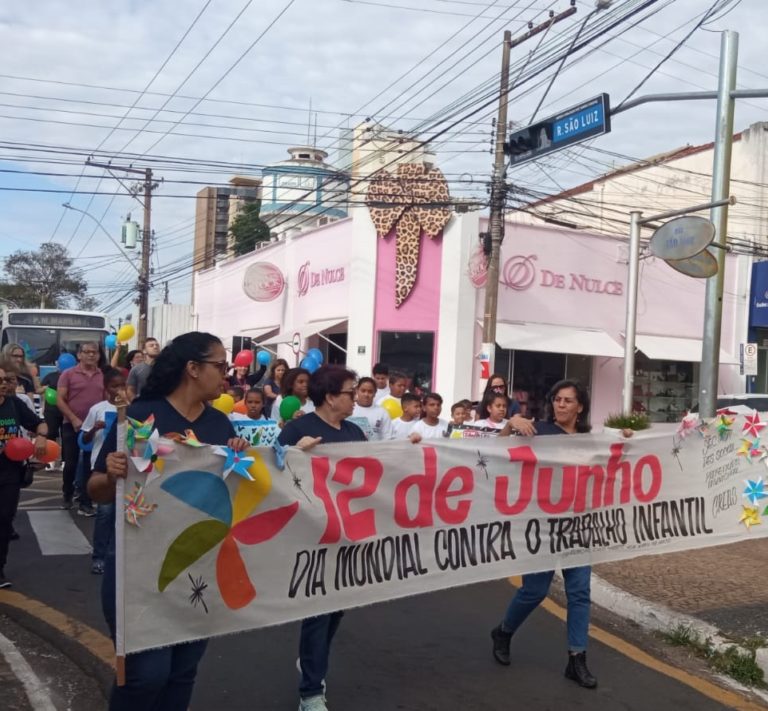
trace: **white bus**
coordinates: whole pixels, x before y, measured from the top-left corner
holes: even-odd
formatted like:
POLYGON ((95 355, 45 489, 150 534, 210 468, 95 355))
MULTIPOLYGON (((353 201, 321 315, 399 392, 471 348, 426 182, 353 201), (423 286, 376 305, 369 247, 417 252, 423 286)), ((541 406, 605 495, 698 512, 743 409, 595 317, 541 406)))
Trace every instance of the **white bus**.
POLYGON ((68 310, 11 308, 4 306, 0 314, 0 347, 10 343, 17 343, 24 348, 27 358, 39 366, 41 378, 55 366, 57 359, 61 353, 68 352, 75 355, 80 343, 87 341, 95 341, 103 344, 104 337, 109 333, 107 315, 102 313, 68 310))

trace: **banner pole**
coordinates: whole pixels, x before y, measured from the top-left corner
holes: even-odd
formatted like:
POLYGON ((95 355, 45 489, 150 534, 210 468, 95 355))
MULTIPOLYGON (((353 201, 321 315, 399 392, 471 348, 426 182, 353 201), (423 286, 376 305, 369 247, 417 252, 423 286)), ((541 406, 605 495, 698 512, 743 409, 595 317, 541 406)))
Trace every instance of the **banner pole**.
MULTIPOLYGON (((116 588, 116 622, 115 626, 116 678, 117 686, 125 686, 125 600, 124 589, 125 551, 124 533, 125 527, 124 505, 125 479, 119 476, 116 481, 115 508, 115 522, 116 588)), ((118 407, 117 428, 117 451, 127 453, 126 439, 126 413, 127 405, 118 407)))

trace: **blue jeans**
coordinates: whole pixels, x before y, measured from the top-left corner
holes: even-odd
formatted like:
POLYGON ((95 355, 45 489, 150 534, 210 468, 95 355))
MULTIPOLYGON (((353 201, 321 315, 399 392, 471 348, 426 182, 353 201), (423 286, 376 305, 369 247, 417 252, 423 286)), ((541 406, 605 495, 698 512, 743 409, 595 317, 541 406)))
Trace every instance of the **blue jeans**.
POLYGON ((115 520, 115 503, 108 504, 98 504, 97 509, 94 526, 93 537, 93 548, 92 559, 103 561, 106 559, 108 551, 111 549, 114 556, 114 545, 112 542, 114 532, 115 520))
MULTIPOLYGON (((192 694, 198 666, 207 648, 207 639, 127 655, 125 660, 126 682, 123 687, 113 686, 109 704, 109 711, 187 711, 192 694)), ((113 642, 115 638, 115 559, 110 554, 105 561, 105 571, 102 584, 102 605, 113 642)))
MULTIPOLYGON (((567 602, 567 634, 569 651, 578 653, 586 650, 590 617, 590 589, 591 569, 590 565, 564 569, 563 573, 567 602)), ((554 575, 554 570, 545 572, 523 575, 523 584, 509 605, 502 624, 502 629, 506 632, 514 633, 547 595, 554 575)))
POLYGON ((339 626, 344 613, 340 611, 302 620, 299 653, 302 676, 299 688, 301 699, 323 694, 323 682, 327 675, 331 642, 339 626))

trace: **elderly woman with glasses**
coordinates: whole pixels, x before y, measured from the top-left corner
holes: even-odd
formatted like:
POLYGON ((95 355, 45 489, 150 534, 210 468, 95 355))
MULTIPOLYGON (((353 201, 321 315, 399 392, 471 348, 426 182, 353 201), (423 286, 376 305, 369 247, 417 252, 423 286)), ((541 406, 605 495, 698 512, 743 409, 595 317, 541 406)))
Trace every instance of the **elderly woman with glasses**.
POLYGON ((41 387, 36 366, 28 361, 23 346, 17 343, 9 343, 4 346, 0 352, 0 365, 4 368, 8 368, 12 369, 16 372, 20 385, 22 385, 26 394, 30 395, 40 391, 41 387))

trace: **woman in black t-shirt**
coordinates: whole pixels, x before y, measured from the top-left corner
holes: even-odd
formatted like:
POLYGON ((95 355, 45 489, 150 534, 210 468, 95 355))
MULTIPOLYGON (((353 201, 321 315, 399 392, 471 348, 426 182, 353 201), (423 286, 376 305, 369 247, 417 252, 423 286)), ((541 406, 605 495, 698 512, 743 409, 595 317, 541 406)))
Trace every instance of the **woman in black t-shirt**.
MULTIPOLYGON (((357 441, 366 442, 365 434, 358 426, 345 420, 353 413, 356 396, 356 374, 339 366, 323 366, 310 376, 309 395, 315 407, 315 411, 286 423, 278 439, 281 445, 294 445, 306 451, 318 444, 357 441)), ((325 677, 327 672, 331 643, 344 613, 340 611, 302 620, 299 656, 302 677, 299 688, 300 698, 300 710, 326 707, 318 705, 324 698, 325 677)))
MULTIPOLYGON (((227 366, 226 351, 218 338, 206 333, 192 332, 177 337, 163 349, 155 361, 140 398, 133 401, 127 409, 127 416, 143 421, 153 414, 158 432, 164 434, 192 429, 200 441, 207 444, 226 445, 240 452, 250 445, 244 440, 235 437, 234 429, 227 416, 211 407, 208 402, 217 398, 227 366)), ((208 643, 203 640, 130 654, 126 658, 126 686, 112 688, 109 711, 135 711, 139 709, 161 709, 165 711, 186 711, 192 694, 197 668, 208 643)), ((88 484, 88 491, 93 500, 102 503, 114 502, 116 478, 127 476, 127 454, 117 451, 116 428, 112 428, 105 441, 88 484)), ((115 561, 113 548, 107 556, 102 591, 102 602, 106 619, 114 640, 115 630, 115 561)), ((128 397, 123 393, 117 406, 125 406, 128 397)))

